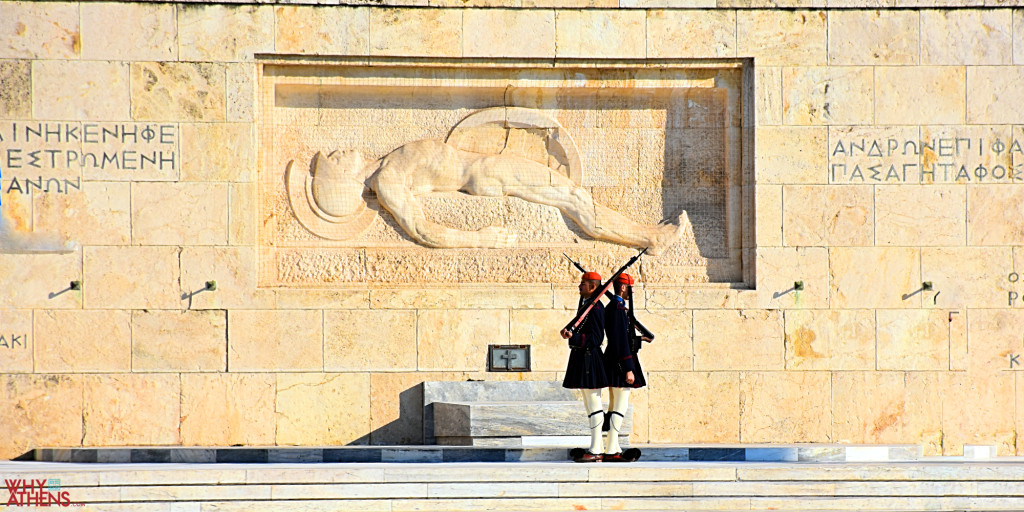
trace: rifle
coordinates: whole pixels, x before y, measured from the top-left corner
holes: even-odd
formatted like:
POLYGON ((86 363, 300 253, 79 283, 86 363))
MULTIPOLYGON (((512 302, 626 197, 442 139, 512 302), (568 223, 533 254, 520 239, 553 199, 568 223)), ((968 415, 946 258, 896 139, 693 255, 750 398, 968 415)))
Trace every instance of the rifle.
MULTIPOLYGON (((633 317, 632 319, 634 326, 640 333, 641 337, 645 337, 652 341, 655 337, 654 333, 633 317)), ((580 272, 585 273, 588 271, 566 254, 562 253, 580 272)), ((609 291, 605 291, 605 294, 610 300, 614 300, 615 295, 609 291)))
POLYGON ((594 305, 600 298, 611 286, 615 279, 640 258, 647 250, 645 247, 640 253, 633 257, 624 265, 620 268, 602 285, 588 298, 581 310, 577 312, 576 316, 565 326, 563 330, 567 330, 572 336, 583 323, 584 320, 594 305))

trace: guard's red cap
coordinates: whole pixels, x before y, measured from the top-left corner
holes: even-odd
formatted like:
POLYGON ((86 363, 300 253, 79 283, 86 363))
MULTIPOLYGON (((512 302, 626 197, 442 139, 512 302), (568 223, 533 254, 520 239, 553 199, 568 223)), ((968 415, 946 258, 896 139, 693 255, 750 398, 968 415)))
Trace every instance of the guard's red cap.
POLYGON ((585 272, 582 276, 581 280, 591 280, 602 281, 602 277, 598 273, 594 272, 585 272))
POLYGON ((621 273, 616 280, 617 284, 618 283, 629 285, 635 284, 635 279, 630 275, 625 273, 621 273))

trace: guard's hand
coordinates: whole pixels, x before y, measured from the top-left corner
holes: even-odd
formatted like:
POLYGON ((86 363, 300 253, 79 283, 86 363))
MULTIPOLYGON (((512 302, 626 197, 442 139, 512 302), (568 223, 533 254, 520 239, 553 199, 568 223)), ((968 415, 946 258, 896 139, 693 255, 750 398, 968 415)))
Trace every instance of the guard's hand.
POLYGON ((633 384, 635 380, 634 374, 632 371, 628 371, 630 372, 627 372, 625 377, 626 383, 631 385, 633 384))
POLYGON ((651 342, 653 339, 654 338, 643 336, 642 335, 641 340, 647 342, 651 342))
POLYGON ((564 329, 560 331, 560 334, 563 339, 568 339, 572 336, 571 335, 568 329, 564 329))

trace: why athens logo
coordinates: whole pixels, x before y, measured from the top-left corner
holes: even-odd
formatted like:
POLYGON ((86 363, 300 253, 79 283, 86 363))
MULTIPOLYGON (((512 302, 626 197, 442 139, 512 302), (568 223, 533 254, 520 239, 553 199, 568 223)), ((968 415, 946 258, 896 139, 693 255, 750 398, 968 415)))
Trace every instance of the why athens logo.
POLYGON ((7 506, 58 506, 62 507, 81 506, 70 501, 70 491, 60 491, 60 479, 27 480, 23 479, 4 479, 9 495, 7 506))

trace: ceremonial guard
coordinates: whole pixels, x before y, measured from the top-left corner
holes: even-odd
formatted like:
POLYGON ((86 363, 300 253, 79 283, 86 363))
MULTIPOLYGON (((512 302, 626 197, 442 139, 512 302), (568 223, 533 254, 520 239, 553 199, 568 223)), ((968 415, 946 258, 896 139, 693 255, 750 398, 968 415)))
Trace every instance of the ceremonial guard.
POLYGON ((640 455, 639 449, 631 449, 623 452, 619 444, 619 434, 628 406, 630 389, 644 387, 646 383, 637 355, 640 348, 640 341, 651 341, 649 337, 636 335, 637 323, 634 315, 632 295, 633 276, 623 273, 614 282, 615 296, 605 309, 605 327, 608 343, 603 355, 604 366, 607 372, 610 391, 607 446, 604 451, 603 462, 634 462, 640 455))
MULTIPOLYGON (((602 458, 602 427, 604 420, 601 390, 608 387, 608 379, 600 348, 604 340, 605 326, 605 311, 601 301, 597 299, 580 326, 575 332, 565 329, 560 332, 561 336, 569 341, 570 353, 563 385, 566 388, 581 389, 591 432, 591 442, 589 450, 573 458, 578 462, 599 462, 602 458)), ((584 272, 579 285, 580 303, 578 314, 582 312, 588 299, 601 287, 601 276, 595 272, 584 272)))

